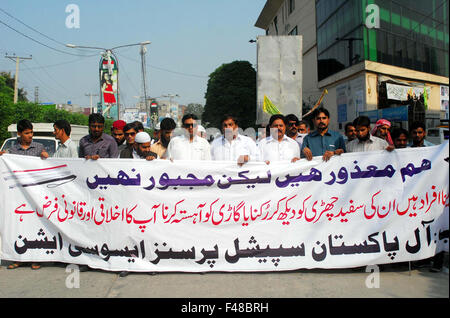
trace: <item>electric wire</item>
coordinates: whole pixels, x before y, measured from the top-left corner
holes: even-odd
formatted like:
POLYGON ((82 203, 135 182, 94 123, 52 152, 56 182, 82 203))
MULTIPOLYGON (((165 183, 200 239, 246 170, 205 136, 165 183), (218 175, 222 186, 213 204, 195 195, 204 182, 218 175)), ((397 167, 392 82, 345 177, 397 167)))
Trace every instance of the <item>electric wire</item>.
MULTIPOLYGON (((149 67, 163 71, 180 75, 192 77, 203 78, 208 78, 208 76, 199 75, 193 74, 184 73, 170 70, 156 66, 146 63, 149 67)), ((125 58, 126 59, 133 61, 140 64, 141 62, 135 59, 129 57, 122 54, 116 53, 118 55, 125 58)))
POLYGON ((93 55, 83 55, 75 54, 63 51, 56 48, 52 47, 33 38, 21 32, 7 24, 1 20, 0 19, 0 23, 12 30, 25 37, 32 41, 50 49, 60 53, 75 56, 82 57, 86 57, 95 56, 93 55))

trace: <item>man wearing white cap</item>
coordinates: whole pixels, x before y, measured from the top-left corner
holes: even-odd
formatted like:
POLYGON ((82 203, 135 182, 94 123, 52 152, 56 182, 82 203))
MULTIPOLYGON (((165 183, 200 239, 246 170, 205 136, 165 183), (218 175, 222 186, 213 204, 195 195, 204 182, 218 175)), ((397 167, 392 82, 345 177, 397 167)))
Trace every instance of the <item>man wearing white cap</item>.
MULTIPOLYGON (((135 136, 134 142, 132 145, 133 151, 125 156, 120 156, 122 158, 145 159, 149 161, 157 159, 158 155, 150 150, 151 144, 151 138, 149 134, 145 132, 138 132, 135 136)), ((130 273, 127 271, 123 271, 119 273, 119 277, 125 277, 130 273)))
POLYGON ((151 142, 151 138, 149 134, 145 132, 140 132, 136 134, 136 135, 133 146, 133 150, 128 158, 152 160, 157 158, 157 154, 151 151, 150 152, 151 142))
POLYGON ((160 140, 161 129, 161 125, 159 121, 155 126, 154 128, 153 137, 151 140, 151 146, 160 140))

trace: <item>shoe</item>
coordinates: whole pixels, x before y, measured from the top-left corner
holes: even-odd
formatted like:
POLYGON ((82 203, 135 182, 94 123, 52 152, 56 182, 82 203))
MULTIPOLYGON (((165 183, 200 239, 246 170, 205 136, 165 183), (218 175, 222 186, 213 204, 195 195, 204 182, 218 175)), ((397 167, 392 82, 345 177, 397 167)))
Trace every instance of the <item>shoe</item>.
POLYGON ((411 263, 411 267, 414 269, 418 269, 430 267, 431 265, 431 260, 429 259, 423 259, 425 260, 414 261, 411 263))
POLYGON ((89 271, 89 267, 86 265, 80 265, 79 267, 79 271, 81 272, 85 272, 89 271))
POLYGON ((41 268, 41 264, 39 263, 32 263, 31 265, 31 269, 33 270, 37 270, 41 268))
POLYGON ((434 265, 428 270, 431 272, 437 273, 442 271, 442 266, 434 266, 434 265))
POLYGON ((21 264, 19 263, 13 263, 9 265, 8 264, 7 269, 15 269, 19 267, 20 267, 21 264))
POLYGON ((123 271, 119 273, 119 277, 125 277, 129 275, 129 272, 127 271, 123 271))

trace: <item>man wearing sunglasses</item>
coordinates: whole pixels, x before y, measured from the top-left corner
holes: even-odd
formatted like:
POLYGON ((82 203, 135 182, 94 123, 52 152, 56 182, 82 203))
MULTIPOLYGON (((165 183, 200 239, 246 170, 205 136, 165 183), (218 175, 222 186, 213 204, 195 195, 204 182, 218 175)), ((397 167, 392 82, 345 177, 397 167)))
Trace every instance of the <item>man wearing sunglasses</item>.
POLYGON ((126 124, 123 129, 126 142, 125 147, 124 149, 120 151, 120 155, 119 158, 132 158, 133 148, 133 147, 135 140, 136 135, 139 131, 139 126, 137 122, 132 122, 126 124))
POLYGON ((184 129, 184 133, 171 139, 167 149, 167 157, 172 160, 211 160, 210 146, 207 140, 198 136, 197 134, 198 126, 197 116, 193 114, 185 114, 182 119, 182 124, 184 129))
POLYGON ((117 143, 115 139, 111 136, 104 133, 104 124, 105 120, 103 116, 98 113, 94 113, 89 116, 89 135, 84 136, 79 143, 79 158, 91 159, 96 160, 100 158, 117 158, 119 154, 117 143))
MULTIPOLYGON (((301 148, 304 136, 306 136, 306 134, 300 134, 299 131, 300 122, 298 118, 295 114, 289 114, 285 116, 286 122, 286 135, 297 142, 299 145, 300 150, 301 148)), ((304 122, 302 122, 302 125, 304 125, 304 122)))

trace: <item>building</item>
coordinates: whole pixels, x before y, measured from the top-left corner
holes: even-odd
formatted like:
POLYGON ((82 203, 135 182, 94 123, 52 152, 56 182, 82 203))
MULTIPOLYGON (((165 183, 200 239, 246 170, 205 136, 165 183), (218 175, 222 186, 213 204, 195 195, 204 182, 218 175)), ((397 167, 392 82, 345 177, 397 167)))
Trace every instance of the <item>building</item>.
POLYGON ((380 118, 385 118, 406 129, 413 120, 424 120, 428 127, 438 126, 440 119, 448 118, 449 48, 449 24, 448 20, 449 0, 423 0, 419 1, 393 0, 268 0, 255 23, 256 27, 264 29, 267 35, 303 35, 303 106, 304 112, 312 107, 326 88, 328 92, 323 101, 323 105, 330 111, 331 117, 330 128, 342 130, 346 122, 351 121, 360 114, 368 115, 373 122, 380 118))

